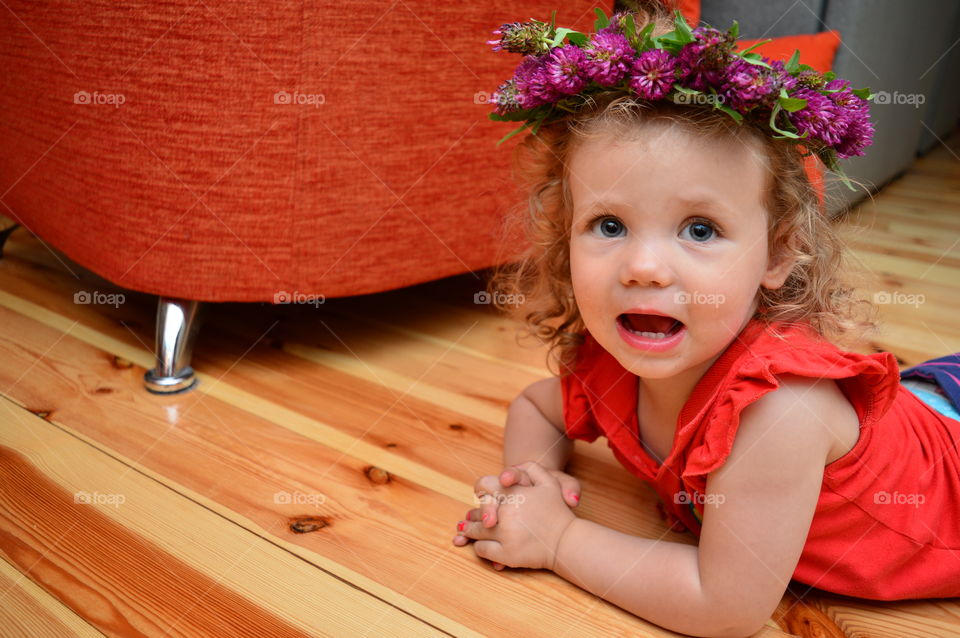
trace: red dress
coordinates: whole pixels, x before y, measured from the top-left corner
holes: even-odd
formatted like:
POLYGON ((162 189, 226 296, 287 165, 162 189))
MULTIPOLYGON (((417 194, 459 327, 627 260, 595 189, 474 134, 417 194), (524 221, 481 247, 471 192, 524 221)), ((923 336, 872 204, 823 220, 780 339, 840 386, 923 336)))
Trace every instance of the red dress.
POLYGON ((592 441, 603 434, 617 459, 632 473, 649 483, 659 495, 661 514, 680 531, 686 528, 699 538, 707 474, 722 466, 732 447, 742 409, 779 385, 777 374, 790 373, 810 377, 834 379, 859 416, 861 436, 852 450, 825 467, 820 496, 804 548, 793 576, 796 581, 835 593, 878 600, 960 596, 960 422, 934 411, 901 384, 896 358, 889 352, 866 355, 842 351, 807 327, 779 326, 785 342, 766 331, 764 323, 754 318, 703 376, 680 412, 672 450, 661 466, 643 449, 638 432, 638 380, 587 333, 572 373, 561 377, 565 425, 568 438, 592 441))

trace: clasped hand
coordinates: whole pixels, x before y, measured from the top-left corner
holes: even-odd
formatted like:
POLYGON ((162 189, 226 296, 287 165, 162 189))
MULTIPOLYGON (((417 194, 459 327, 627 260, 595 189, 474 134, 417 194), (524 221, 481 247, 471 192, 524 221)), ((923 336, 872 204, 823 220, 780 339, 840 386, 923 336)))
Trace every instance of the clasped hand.
POLYGON ((561 471, 548 469, 532 461, 505 468, 498 476, 486 475, 476 480, 474 487, 475 494, 480 500, 481 506, 468 511, 466 520, 458 523, 458 535, 452 540, 455 545, 462 546, 473 540, 476 556, 493 561, 494 568, 501 570, 506 566, 553 570, 560 541, 564 532, 577 516, 570 509, 578 505, 580 494, 580 485, 577 479, 561 471))

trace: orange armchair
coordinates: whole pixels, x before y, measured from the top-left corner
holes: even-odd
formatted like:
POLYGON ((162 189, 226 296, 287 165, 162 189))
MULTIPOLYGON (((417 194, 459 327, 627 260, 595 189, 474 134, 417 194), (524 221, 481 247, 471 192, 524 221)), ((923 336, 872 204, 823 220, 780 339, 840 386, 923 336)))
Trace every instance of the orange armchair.
POLYGON ((487 120, 489 95, 519 62, 516 54, 492 53, 487 41, 498 24, 533 17, 547 21, 555 8, 557 23, 591 31, 597 5, 610 14, 613 3, 500 0, 478 3, 431 3, 414 0, 347 2, 174 1, 142 4, 12 0, 0 15, 4 36, 0 48, 5 90, 0 96, 0 214, 8 216, 80 264, 120 286, 159 295, 157 369, 148 373, 147 388, 159 392, 186 390, 194 382, 188 359, 202 301, 296 301, 298 296, 338 297, 388 290, 495 265, 501 216, 518 197, 510 176, 510 144, 494 145, 512 126, 487 120))

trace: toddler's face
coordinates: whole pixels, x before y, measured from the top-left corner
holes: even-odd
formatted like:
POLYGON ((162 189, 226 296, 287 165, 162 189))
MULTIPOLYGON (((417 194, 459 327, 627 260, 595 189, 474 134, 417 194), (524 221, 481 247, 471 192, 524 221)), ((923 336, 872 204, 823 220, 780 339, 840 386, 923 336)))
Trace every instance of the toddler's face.
POLYGON ((606 138, 586 141, 571 155, 569 167, 570 190, 574 207, 571 230, 570 261, 574 295, 587 329, 628 371, 646 378, 669 378, 694 369, 703 374, 754 314, 759 286, 779 287, 787 276, 786 267, 773 268, 768 264, 767 213, 761 201, 768 171, 756 141, 701 139, 676 127, 658 123, 645 125, 638 139, 606 138), (678 321, 639 316, 624 317, 630 313, 659 313, 678 321))

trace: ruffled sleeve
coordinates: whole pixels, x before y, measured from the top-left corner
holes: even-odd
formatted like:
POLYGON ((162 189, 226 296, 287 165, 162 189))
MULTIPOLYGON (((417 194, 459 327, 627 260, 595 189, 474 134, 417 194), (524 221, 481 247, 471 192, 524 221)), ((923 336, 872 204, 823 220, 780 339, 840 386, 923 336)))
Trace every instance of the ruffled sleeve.
POLYGON ((592 442, 603 434, 592 409, 587 390, 588 380, 591 376, 592 366, 596 364, 596 351, 592 339, 588 336, 586 341, 579 347, 576 361, 573 367, 573 371, 560 377, 563 407, 563 414, 567 438, 592 442))
POLYGON ((826 341, 803 335, 796 335, 785 342, 769 335, 757 341, 749 353, 734 366, 718 388, 709 406, 695 417, 701 422, 686 424, 697 432, 688 451, 683 478, 702 477, 722 466, 731 451, 743 409, 767 393, 781 387, 778 375, 791 374, 808 377, 835 379, 839 387, 856 411, 860 423, 861 435, 888 411, 895 400, 899 389, 899 369, 895 358, 889 351, 868 355, 843 351, 826 341))

